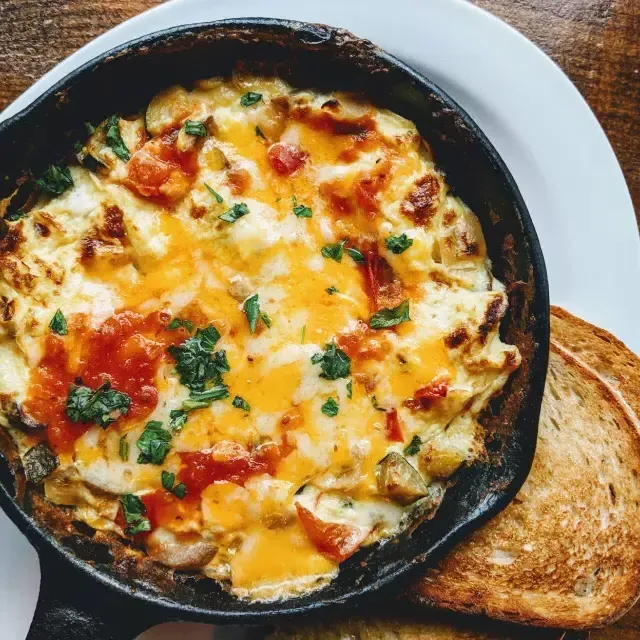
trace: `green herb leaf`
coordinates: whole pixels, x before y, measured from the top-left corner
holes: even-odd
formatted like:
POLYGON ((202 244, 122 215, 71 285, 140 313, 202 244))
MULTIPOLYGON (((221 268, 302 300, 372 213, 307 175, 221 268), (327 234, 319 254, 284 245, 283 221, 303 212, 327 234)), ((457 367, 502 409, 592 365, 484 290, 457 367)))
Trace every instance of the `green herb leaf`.
POLYGON ((167 491, 171 492, 172 489, 175 482, 175 473, 169 472, 163 470, 161 473, 161 481, 162 485, 167 491))
POLYGON ((14 222, 26 217, 27 213, 23 211, 24 210, 20 208, 15 211, 9 213, 4 216, 4 221, 14 222))
POLYGON ((120 502, 122 507, 125 520, 128 526, 124 530, 129 535, 134 535, 143 532, 151 531, 151 525, 149 519, 145 517, 146 511, 146 507, 140 498, 133 494, 125 494, 120 497, 120 502))
POLYGON ((126 434, 119 439, 119 455, 120 459, 124 461, 128 461, 129 457, 129 445, 126 434))
POLYGON ((167 349, 176 362, 176 371, 180 376, 180 383, 196 391, 203 391, 206 382, 211 380, 216 384, 221 383, 223 373, 230 371, 225 351, 212 352, 221 335, 212 324, 208 327, 197 331, 195 336, 188 339, 180 345, 172 345, 167 349))
POLYGON ((310 207, 297 203, 296 196, 292 196, 293 212, 297 217, 302 218, 312 218, 312 211, 310 207))
POLYGON ((346 248, 346 251, 351 258, 358 264, 365 264, 365 258, 363 254, 358 250, 354 248, 346 248))
POLYGON ((73 143, 73 148, 75 153, 77 154, 81 153, 83 149, 83 144, 78 141, 77 141, 73 143))
POLYGON ((194 328, 193 323, 189 320, 183 320, 175 316, 167 326, 167 330, 176 330, 182 327, 184 327, 187 331, 192 332, 194 328))
POLYGON ((106 144, 112 149, 116 156, 125 162, 128 162, 131 156, 129 151, 122 138, 119 123, 121 118, 117 115, 113 115, 108 118, 103 127, 106 135, 105 140, 106 144))
POLYGON ((246 203, 238 203, 218 217, 226 222, 233 223, 242 217, 249 213, 249 209, 246 203))
POLYGON ((386 247, 394 254, 400 254, 407 250, 413 243, 413 239, 407 237, 406 233, 396 236, 391 236, 386 239, 385 242, 386 247))
POLYGON ((179 431, 183 428, 187 421, 188 415, 186 412, 180 409, 175 410, 171 410, 169 416, 169 427, 174 431, 179 431))
POLYGON ((90 122, 86 121, 85 120, 84 125, 86 130, 88 134, 88 135, 92 135, 95 131, 96 129, 90 122))
POLYGON ((375 395, 371 396, 371 401, 372 405, 377 411, 386 412, 386 409, 380 406, 375 395))
POLYGON ((337 262, 341 262, 343 254, 344 247, 347 241, 345 240, 338 243, 326 245, 326 246, 322 248, 321 253, 323 257, 335 260, 337 262))
POLYGON ((204 123, 197 121, 187 120, 184 125, 184 130, 186 134, 201 137, 207 137, 207 129, 204 123))
POLYGON ((59 196, 68 188, 74 185, 72 177, 68 167, 57 165, 51 165, 36 182, 37 187, 44 193, 54 196, 59 196))
POLYGON ((162 428, 162 422, 156 421, 149 421, 145 427, 145 429, 137 441, 136 445, 140 451, 137 462, 141 464, 145 464, 149 463, 158 465, 162 464, 171 447, 171 432, 162 428))
POLYGON ((195 391, 191 391, 189 398, 183 401, 182 408, 185 411, 189 411, 209 407, 213 401, 221 400, 230 396, 227 385, 220 384, 201 392, 195 391))
POLYGON ((411 320, 409 312, 409 300, 405 300, 396 307, 391 309, 383 309, 374 314, 370 319, 369 324, 372 329, 383 329, 392 327, 411 320))
POLYGON ((352 399, 353 392, 352 385, 352 380, 349 380, 349 381, 346 386, 347 392, 347 397, 348 399, 352 399))
POLYGON ((250 412, 250 406, 248 402, 241 397, 239 396, 235 396, 232 402, 232 405, 237 408, 241 409, 246 412, 250 412))
POLYGON ((209 192, 213 195, 217 202, 218 204, 223 203, 223 197, 218 193, 211 187, 206 183, 204 183, 204 185, 209 192))
POLYGON ((323 414, 329 417, 334 417, 338 414, 339 410, 339 406, 337 402, 331 397, 329 397, 326 402, 322 405, 321 410, 323 414))
POLYGON ((420 438, 416 435, 414 435, 410 443, 404 450, 404 454, 408 456, 416 455, 420 450, 422 443, 420 438))
POLYGON ((351 361, 348 355, 343 351, 337 347, 335 343, 325 344, 325 352, 314 354, 311 359, 312 364, 320 364, 322 372, 319 377, 330 380, 335 380, 341 378, 347 378, 350 374, 350 365, 351 361))
POLYGON ((259 126, 256 126, 255 128, 255 132, 258 137, 262 137, 261 138, 266 140, 266 138, 259 126))
POLYGON ((255 333, 257 326, 258 318, 261 318, 267 328, 271 327, 273 323, 272 320, 266 312, 262 312, 259 305, 258 294, 254 294, 246 299, 243 305, 243 310, 247 317, 251 334, 255 333))
POLYGON ((175 484, 175 473, 169 472, 163 470, 161 474, 161 481, 163 488, 170 492, 180 499, 183 499, 186 495, 186 486, 182 483, 175 484))
POLYGON ((63 336, 68 334, 68 328, 67 323, 65 317, 59 308, 55 313, 52 319, 49 324, 49 327, 52 332, 57 334, 63 336))
POLYGON ((241 97, 240 102, 243 107, 248 107, 260 102, 263 98, 262 94, 253 92, 247 92, 241 97))
POLYGON ((325 289, 325 290, 329 295, 333 295, 335 293, 339 293, 339 291, 336 286, 331 286, 325 289))
POLYGON ((125 394, 111 388, 110 383, 106 382, 94 391, 86 386, 71 384, 66 405, 66 412, 71 421, 84 423, 95 422, 103 428, 114 422, 117 418, 127 414, 132 400, 125 394))

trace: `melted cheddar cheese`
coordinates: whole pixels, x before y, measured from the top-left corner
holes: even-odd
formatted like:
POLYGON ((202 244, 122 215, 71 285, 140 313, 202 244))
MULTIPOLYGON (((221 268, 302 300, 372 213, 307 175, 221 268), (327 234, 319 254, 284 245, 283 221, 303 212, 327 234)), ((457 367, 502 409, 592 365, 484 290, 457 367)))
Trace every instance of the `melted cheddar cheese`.
POLYGON ((191 90, 173 86, 154 97, 143 115, 111 118, 100 124, 78 152, 78 164, 48 176, 54 187, 40 186, 36 203, 23 216, 4 213, 8 231, 0 242, 0 351, 1 422, 26 456, 36 444, 47 447, 58 466, 43 480, 47 500, 76 509, 76 517, 97 529, 130 537, 160 563, 175 569, 199 570, 243 598, 266 600, 289 597, 322 587, 335 576, 341 562, 365 545, 389 539, 414 519, 436 509, 449 477, 483 453, 483 433, 477 417, 521 362, 517 349, 500 341, 497 328, 508 304, 502 286, 492 276, 480 225, 472 212, 451 193, 426 144, 411 122, 350 95, 294 90, 279 78, 237 77, 202 81, 191 90))

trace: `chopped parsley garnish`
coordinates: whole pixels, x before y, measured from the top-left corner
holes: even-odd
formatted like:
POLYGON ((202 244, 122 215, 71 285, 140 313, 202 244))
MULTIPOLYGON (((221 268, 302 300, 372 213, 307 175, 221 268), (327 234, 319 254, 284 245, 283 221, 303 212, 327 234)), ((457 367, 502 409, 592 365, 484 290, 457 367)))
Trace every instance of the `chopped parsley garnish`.
POLYGON ((193 323, 189 320, 185 320, 175 317, 171 321, 167 326, 167 330, 176 330, 182 327, 186 329, 190 333, 193 331, 194 327, 193 323))
POLYGON ((230 395, 227 386, 223 384, 219 384, 204 391, 192 391, 189 396, 190 397, 182 402, 182 409, 186 412, 194 410, 208 407, 215 401, 225 399, 230 395))
POLYGON ((197 121, 187 120, 184 126, 184 130, 186 134, 201 137, 206 137, 207 133, 207 129, 204 123, 197 121))
POLYGON ((213 325, 203 329, 199 329, 194 337, 188 339, 180 345, 169 346, 168 351, 176 362, 176 371, 180 376, 180 383, 197 392, 204 390, 206 381, 212 381, 216 384, 220 384, 222 380, 222 373, 229 372, 229 366, 224 349, 214 353, 214 348, 221 335, 213 325))
POLYGON ((266 140, 266 138, 259 126, 256 126, 255 129, 255 135, 259 137, 266 140))
POLYGON ((348 355, 333 343, 325 344, 325 351, 321 353, 317 353, 312 356, 311 361, 314 364, 320 364, 322 372, 319 376, 325 379, 332 380, 349 377, 351 371, 350 368, 351 361, 348 355))
POLYGON ((209 192, 213 195, 217 202, 218 204, 223 203, 224 200, 222 196, 206 183, 204 183, 204 185, 209 192))
POLYGON ((129 445, 126 434, 119 439, 119 455, 120 459, 124 461, 128 461, 129 457, 129 445))
POLYGON ((326 402, 322 405, 321 410, 323 414, 329 417, 334 417, 338 414, 339 410, 339 406, 337 402, 331 397, 329 397, 326 402))
POLYGON ((54 196, 59 196, 68 188, 74 185, 72 177, 68 167, 59 165, 50 165, 49 167, 36 182, 37 187, 44 193, 54 196))
POLYGON ((292 198, 293 213, 300 218, 312 218, 312 212, 311 208, 305 205, 299 204, 298 205, 297 201, 295 194, 292 198))
POLYGON ((398 255, 402 253, 408 249, 413 243, 413 239, 407 237, 406 233, 396 236, 391 236, 386 239, 385 242, 386 247, 393 253, 398 255))
POLYGON ((339 291, 336 286, 331 286, 325 289, 325 290, 329 295, 333 295, 335 293, 339 293, 339 291))
POLYGON ((128 162, 131 156, 129 151, 122 138, 119 123, 121 118, 117 115, 113 115, 108 118, 103 126, 106 135, 105 138, 106 144, 112 149, 116 156, 125 162, 128 162))
POLYGON ((4 216, 4 221, 14 222, 26 217, 27 213, 22 209, 20 208, 15 211, 8 213, 4 216))
POLYGON ((145 517, 146 511, 146 507, 140 498, 133 494, 125 494, 120 497, 120 501, 123 511, 125 521, 128 526, 124 530, 129 535, 134 535, 143 532, 151 531, 151 525, 149 519, 145 517))
POLYGON ((77 141, 73 143, 73 146, 74 152, 78 153, 82 153, 83 147, 82 143, 78 141, 77 141))
POLYGON ((90 122, 86 121, 85 120, 84 125, 86 130, 88 134, 88 135, 92 135, 95 132, 96 128, 90 122))
POLYGON ((236 408, 242 409, 243 411, 248 412, 250 411, 250 406, 248 402, 241 397, 239 396, 235 396, 232 402, 232 405, 236 408))
POLYGON ((52 319, 49 324, 49 327, 52 332, 57 334, 63 336, 68 334, 68 329, 67 322, 64 315, 59 308, 55 313, 52 319))
POLYGON ((322 248, 321 253, 323 257, 335 260, 337 262, 341 262, 343 255, 343 251, 347 240, 344 240, 338 243, 326 245, 326 246, 322 248))
POLYGON ((179 431, 183 428, 186 423, 188 415, 185 411, 180 409, 171 410, 169 416, 169 427, 174 431, 179 431))
POLYGON ((171 447, 171 432, 162 428, 162 422, 156 421, 149 421, 136 444, 140 452, 137 461, 140 465, 149 463, 159 465, 163 462, 171 447))
POLYGON ((345 249, 347 253, 357 264, 365 264, 365 258, 363 254, 358 250, 354 248, 349 247, 345 249))
POLYGON ((372 405, 377 411, 386 412, 386 409, 380 406, 375 395, 371 396, 371 401, 372 405))
POLYGON ((241 97, 240 102, 243 107, 248 107, 260 102, 263 98, 262 94, 249 91, 251 92, 246 93, 241 97))
POLYGON ((161 473, 161 482, 163 487, 168 491, 173 494, 180 499, 184 499, 186 495, 186 488, 185 484, 181 482, 175 485, 175 473, 169 472, 163 470, 161 473))
POLYGON ((409 312, 409 300, 405 300, 396 307, 391 309, 383 309, 374 314, 370 319, 369 324, 372 329, 383 329, 392 327, 407 321, 411 320, 409 312))
POLYGON ((243 310, 248 318, 250 333, 254 334, 256 330, 258 319, 262 319, 266 327, 269 328, 272 326, 272 320, 267 313, 260 310, 258 294, 254 294, 246 299, 243 305, 243 310))
POLYGON ((419 451, 422 444, 421 439, 416 435, 414 435, 411 441, 408 446, 404 450, 404 454, 408 456, 416 455, 419 451))
POLYGON ((71 421, 84 423, 93 422, 104 428, 129 411, 131 400, 129 396, 112 388, 109 382, 105 382, 95 391, 86 386, 71 384, 66 405, 66 412, 71 421))
POLYGON ((347 393, 347 397, 348 399, 352 399, 353 391, 352 384, 352 380, 349 380, 349 381, 346 386, 347 393))
POLYGON ((220 219, 230 223, 234 223, 240 218, 248 214, 249 213, 249 209, 246 203, 237 203, 230 208, 226 212, 219 216, 220 219))

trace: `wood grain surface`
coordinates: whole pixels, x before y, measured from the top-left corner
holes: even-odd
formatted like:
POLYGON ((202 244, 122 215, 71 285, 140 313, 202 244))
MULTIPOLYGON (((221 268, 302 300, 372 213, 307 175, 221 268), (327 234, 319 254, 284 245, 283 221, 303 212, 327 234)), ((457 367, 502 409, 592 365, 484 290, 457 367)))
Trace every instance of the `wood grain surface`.
MULTIPOLYGON (((474 0, 476 4, 492 12, 518 29, 550 55, 575 83, 605 129, 625 173, 640 224, 640 0, 474 0)), ((44 73, 75 50, 110 28, 135 15, 158 4, 159 0, 0 0, 0 109, 7 105, 44 73)), ((592 633, 593 640, 640 640, 640 608, 625 616, 614 628, 592 633)))

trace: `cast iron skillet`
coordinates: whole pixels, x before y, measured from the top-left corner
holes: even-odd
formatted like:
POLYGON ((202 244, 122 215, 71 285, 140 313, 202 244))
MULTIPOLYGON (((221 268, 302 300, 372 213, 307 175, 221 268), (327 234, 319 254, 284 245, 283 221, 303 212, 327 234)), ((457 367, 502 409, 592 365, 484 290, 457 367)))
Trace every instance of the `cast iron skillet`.
POLYGON ((366 548, 344 563, 336 580, 323 590, 281 603, 252 604, 230 597, 214 582, 180 574, 174 578, 165 570, 126 560, 121 542, 99 543, 100 538, 43 516, 43 500, 37 489, 24 488, 21 471, 10 449, 0 461, 0 505, 38 550, 42 574, 41 591, 29 638, 119 639, 130 637, 153 624, 174 619, 243 624, 261 623, 349 603, 370 606, 375 593, 392 585, 441 553, 507 505, 526 478, 532 461, 547 364, 549 323, 547 279, 542 253, 528 212, 511 175, 497 153, 468 115, 438 87, 387 53, 341 29, 281 20, 245 19, 186 26, 155 33, 108 52, 70 74, 21 113, 0 124, 0 174, 7 177, 0 185, 0 196, 7 196, 25 167, 35 175, 69 151, 74 140, 84 139, 84 121, 96 123, 112 113, 135 112, 164 86, 229 73, 238 65, 261 73, 279 73, 295 86, 361 91, 379 106, 387 107, 414 121, 431 146, 452 187, 474 210, 482 224, 495 275, 508 286, 511 310, 503 322, 503 338, 519 346, 524 363, 483 419, 489 434, 489 459, 461 472, 433 520, 389 543, 366 548))

